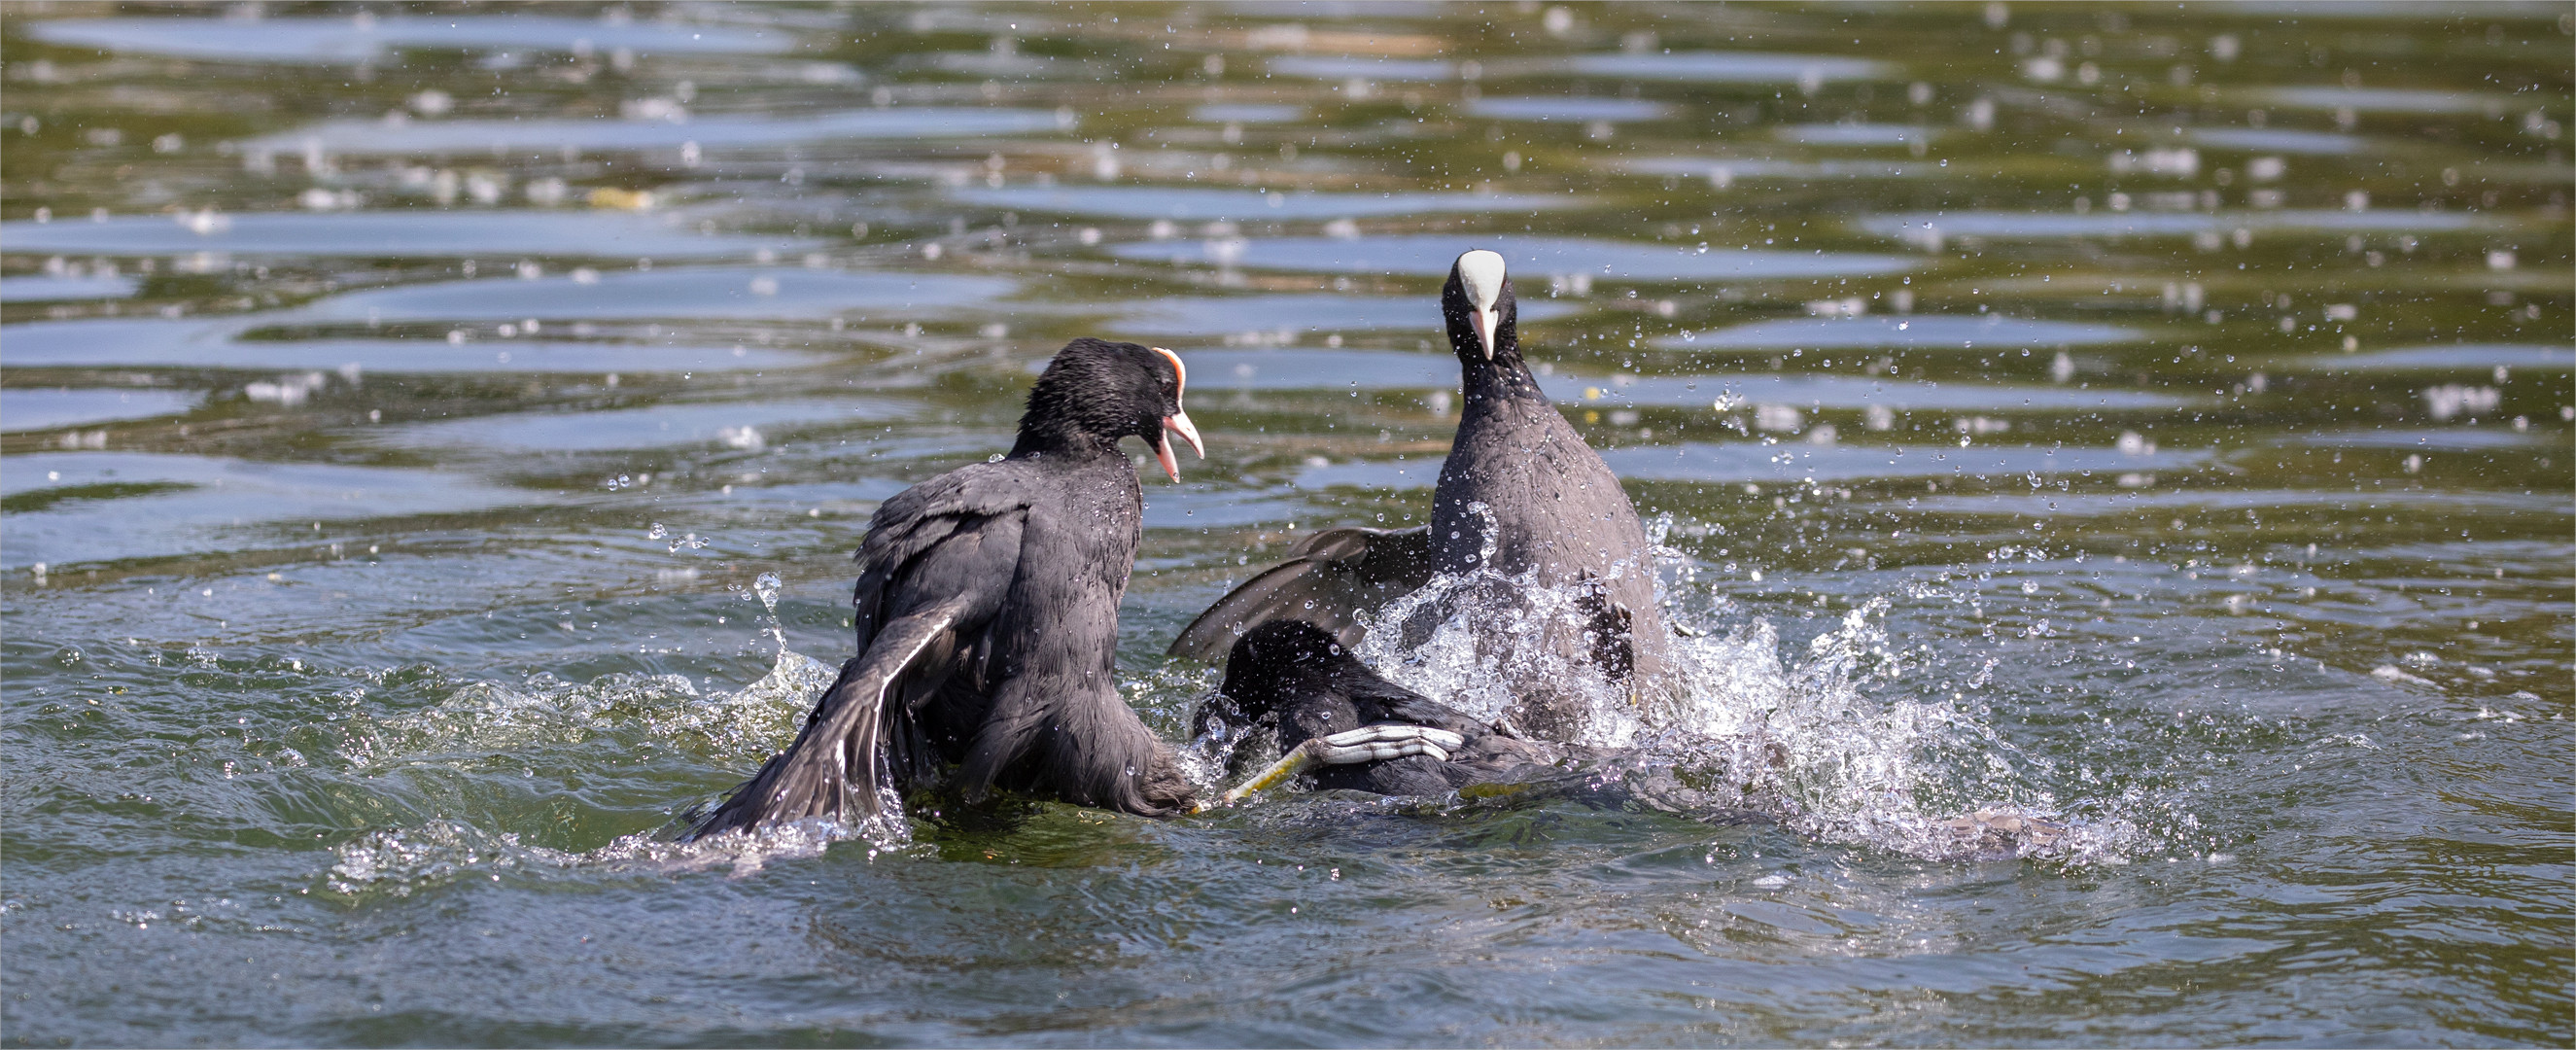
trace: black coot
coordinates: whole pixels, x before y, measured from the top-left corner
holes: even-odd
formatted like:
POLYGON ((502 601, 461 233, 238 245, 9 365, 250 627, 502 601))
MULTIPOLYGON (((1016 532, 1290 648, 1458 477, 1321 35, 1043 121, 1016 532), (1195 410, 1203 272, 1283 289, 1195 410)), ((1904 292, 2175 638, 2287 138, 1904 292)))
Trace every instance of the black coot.
POLYGON ((1199 436, 1181 406, 1184 366, 1167 350, 1082 338, 1059 350, 1032 390, 1014 448, 1000 461, 968 465, 913 486, 880 505, 860 546, 854 600, 858 653, 817 703, 796 741, 691 830, 690 837, 817 817, 877 814, 887 775, 901 786, 934 785, 955 765, 955 786, 971 801, 1000 786, 1148 816, 1185 812, 1195 794, 1162 744, 1123 701, 1112 679, 1118 609, 1141 537, 1141 492, 1133 466, 1118 446, 1127 435, 1145 439, 1175 481, 1177 468, 1166 429, 1200 450, 1199 436))
POLYGON ((1223 796, 1226 802, 1307 774, 1318 789, 1347 789, 1394 796, 1437 796, 1456 791, 1472 796, 1569 797, 1592 803, 1654 810, 1717 823, 1766 822, 1769 818, 1734 804, 1738 799, 1685 785, 1669 769, 1634 751, 1523 739, 1384 679, 1350 653, 1329 633, 1305 621, 1282 619, 1263 623, 1239 639, 1230 651, 1223 685, 1201 714, 1202 730, 1231 730, 1241 744, 1258 744, 1261 728, 1273 726, 1280 759, 1223 796))
MULTIPOLYGON (((1354 614, 1419 589, 1435 572, 1471 569, 1481 562, 1508 575, 1530 574, 1540 587, 1574 597, 1577 617, 1556 617, 1533 638, 1495 629, 1478 638, 1488 665, 1517 669, 1548 665, 1513 657, 1535 650, 1591 667, 1632 695, 1662 685, 1672 639, 1654 599, 1652 556, 1644 528, 1617 478, 1539 389, 1517 341, 1515 300, 1501 255, 1480 250, 1464 253, 1454 264, 1441 297, 1452 349, 1461 362, 1464 405, 1460 425, 1442 470, 1428 527, 1405 530, 1339 529, 1321 531, 1292 550, 1290 560, 1261 573, 1210 607, 1174 642, 1171 653, 1212 661, 1248 629, 1277 618, 1310 618, 1350 644, 1360 637, 1354 614)), ((1541 672, 1513 684, 1525 696, 1512 718, 1536 736, 1564 739, 1586 719, 1587 692, 1541 672)), ((1493 594, 1462 596, 1499 623, 1527 599, 1506 587, 1493 594)), ((1434 624, 1458 607, 1425 610, 1434 624)))

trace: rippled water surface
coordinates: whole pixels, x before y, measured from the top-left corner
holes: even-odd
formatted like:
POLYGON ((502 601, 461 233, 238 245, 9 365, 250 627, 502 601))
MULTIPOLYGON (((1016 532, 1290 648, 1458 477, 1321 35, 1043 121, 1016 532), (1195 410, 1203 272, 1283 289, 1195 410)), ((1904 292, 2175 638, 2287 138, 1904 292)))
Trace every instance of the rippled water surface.
MULTIPOLYGON (((2135 6, 961 5, 325 6, 0 9, 0 718, 0 1039, 12 1044, 2550 1044, 2576 1040, 2570 731, 2576 639, 2569 10, 2564 4, 2135 6), (1035 803, 923 822, 901 835, 673 846, 667 833, 779 747, 848 645, 848 557, 879 499, 1004 448, 1033 369, 1077 333, 1149 339, 1181 351, 1210 457, 1147 485, 1146 541, 1124 612, 1120 663, 1131 702, 1177 745, 1214 671, 1159 655, 1198 608, 1316 527, 1421 522, 1459 408, 1433 296, 1449 258, 1480 245, 1509 256, 1541 380, 1657 526, 1689 694, 1589 728, 1740 793, 1775 822, 1719 828, 1595 798, 1390 800, 1281 793, 1168 822, 1035 803), (1979 834, 1977 813, 2062 823, 2063 835, 1979 834)), ((1500 703, 1453 631, 1412 652, 1369 650, 1398 679, 1473 707, 1500 703)))

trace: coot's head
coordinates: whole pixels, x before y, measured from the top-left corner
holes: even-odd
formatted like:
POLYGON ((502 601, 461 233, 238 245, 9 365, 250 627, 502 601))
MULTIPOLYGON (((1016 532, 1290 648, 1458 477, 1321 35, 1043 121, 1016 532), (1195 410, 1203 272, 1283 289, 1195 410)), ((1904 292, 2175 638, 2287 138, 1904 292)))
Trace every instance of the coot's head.
POLYGON ((1306 689, 1316 688, 1330 679, 1331 672, 1357 662, 1331 634, 1305 621, 1282 619, 1261 624, 1239 638, 1230 652, 1220 692, 1233 701, 1233 710, 1246 720, 1259 720, 1306 689))
POLYGON ((1515 304, 1503 257, 1494 251, 1479 249, 1466 252, 1457 258, 1442 291, 1442 306, 1454 352, 1468 365, 1518 359, 1515 304))
POLYGON ((1181 405, 1187 371, 1176 354, 1162 348, 1079 337, 1057 352, 1030 392, 1015 451, 1097 450, 1132 435, 1146 441, 1171 479, 1178 481, 1176 458, 1164 432, 1176 433, 1203 457, 1201 438, 1181 405))

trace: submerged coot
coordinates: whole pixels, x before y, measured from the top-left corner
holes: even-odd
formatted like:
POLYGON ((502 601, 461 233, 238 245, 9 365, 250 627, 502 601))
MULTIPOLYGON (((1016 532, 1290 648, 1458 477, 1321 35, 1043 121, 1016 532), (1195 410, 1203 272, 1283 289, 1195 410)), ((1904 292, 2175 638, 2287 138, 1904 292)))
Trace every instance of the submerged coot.
POLYGON ((1683 785, 1671 768, 1636 751, 1526 740, 1384 679, 1346 650, 1332 635, 1305 621, 1282 619, 1261 624, 1236 642, 1228 659, 1224 683, 1202 716, 1244 736, 1243 743, 1260 742, 1259 727, 1273 726, 1280 759, 1223 796, 1226 802, 1307 774, 1318 789, 1343 789, 1398 796, 1437 796, 1456 791, 1472 796, 1571 797, 1592 803, 1667 812, 1715 823, 1767 822, 1767 816, 1736 806, 1737 798, 1683 785), (1384 758, 1369 757, 1370 737, 1405 739, 1397 732, 1405 726, 1432 730, 1419 737, 1438 746, 1384 758))

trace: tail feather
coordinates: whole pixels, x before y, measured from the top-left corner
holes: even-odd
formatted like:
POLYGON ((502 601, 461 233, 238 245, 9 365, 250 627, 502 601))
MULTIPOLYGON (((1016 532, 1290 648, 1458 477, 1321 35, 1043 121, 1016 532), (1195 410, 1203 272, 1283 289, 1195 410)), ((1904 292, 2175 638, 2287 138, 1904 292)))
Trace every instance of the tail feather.
POLYGON ((964 602, 952 600, 889 622, 875 634, 867 651, 845 663, 838 679, 819 701, 794 744, 768 762, 684 837, 694 839, 728 830, 749 830, 816 817, 869 819, 881 813, 879 787, 885 776, 884 732, 890 699, 897 695, 896 686, 929 650, 953 648, 933 645, 953 628, 964 602))

